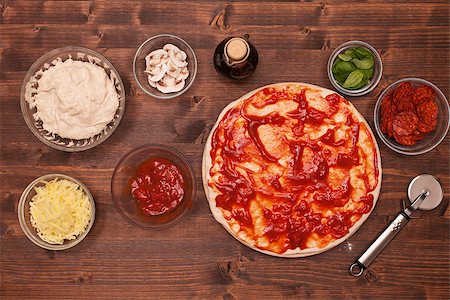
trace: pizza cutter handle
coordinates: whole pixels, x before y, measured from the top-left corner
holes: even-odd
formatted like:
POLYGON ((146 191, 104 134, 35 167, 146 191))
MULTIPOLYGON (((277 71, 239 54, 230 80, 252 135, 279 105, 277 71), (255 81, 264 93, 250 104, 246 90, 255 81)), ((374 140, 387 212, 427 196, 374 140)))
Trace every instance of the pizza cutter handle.
POLYGON ((403 212, 401 212, 394 220, 385 230, 372 244, 357 261, 350 266, 350 273, 356 277, 361 276, 363 272, 383 250, 389 243, 400 231, 409 221, 410 217, 403 212))

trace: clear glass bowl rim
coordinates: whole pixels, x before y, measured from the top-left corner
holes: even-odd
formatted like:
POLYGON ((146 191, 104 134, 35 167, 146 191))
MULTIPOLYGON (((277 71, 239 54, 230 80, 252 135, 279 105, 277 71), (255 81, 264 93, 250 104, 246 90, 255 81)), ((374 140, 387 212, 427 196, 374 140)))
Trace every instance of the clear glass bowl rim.
POLYGON ((82 182, 77 179, 67 175, 61 174, 53 173, 38 177, 29 184, 22 193, 19 201, 18 208, 18 217, 20 225, 22 230, 31 242, 40 247, 44 249, 51 250, 65 250, 73 247, 82 241, 87 235, 91 229, 94 223, 96 210, 95 207, 95 202, 93 197, 89 190, 82 182), (26 224, 25 215, 25 203, 26 199, 29 194, 33 189, 37 183, 47 180, 53 180, 54 178, 65 179, 74 182, 80 186, 89 198, 91 205, 91 219, 85 231, 74 240, 69 241, 69 243, 60 245, 48 243, 42 240, 37 236, 34 235, 26 224))
POLYGON ((99 145, 108 139, 113 133, 119 125, 122 119, 124 113, 126 101, 126 94, 122 80, 118 72, 110 61, 102 55, 96 51, 88 48, 76 46, 66 46, 54 49, 44 54, 35 61, 28 70, 23 81, 21 90, 20 103, 22 114, 28 127, 37 138, 46 145, 60 151, 71 152, 78 152, 88 150, 99 145), (98 56, 102 61, 107 63, 111 70, 115 75, 119 82, 120 87, 123 92, 121 101, 123 107, 116 120, 115 121, 115 126, 109 129, 107 135, 101 141, 100 139, 88 145, 80 147, 67 147, 55 144, 40 135, 35 126, 29 119, 24 116, 29 109, 28 104, 24 97, 26 84, 28 83, 27 79, 34 75, 32 71, 45 62, 48 58, 58 54, 63 54, 69 52, 74 52, 76 51, 85 52, 89 54, 98 56))
POLYGON ((428 152, 432 150, 440 144, 445 138, 449 129, 450 123, 450 107, 448 101, 446 97, 443 93, 437 86, 430 82, 424 79, 420 78, 412 77, 408 77, 396 81, 392 83, 386 88, 383 91, 378 98, 374 110, 374 124, 377 134, 386 146, 392 150, 398 153, 411 156, 423 154, 428 152), (441 137, 433 144, 431 146, 420 151, 416 151, 412 152, 404 151, 398 148, 387 139, 384 134, 380 131, 379 116, 379 111, 381 104, 382 98, 383 100, 387 93, 394 86, 407 81, 425 84, 431 86, 435 90, 439 97, 445 100, 446 105, 447 109, 447 119, 448 121, 441 137))
POLYGON ((165 34, 161 34, 153 36, 144 41, 139 47, 135 54, 133 61, 133 72, 134 78, 139 87, 147 94, 152 97, 159 99, 171 99, 179 96, 185 93, 192 85, 195 80, 197 71, 197 58, 195 53, 192 47, 183 39, 175 35, 171 34, 165 34), (137 73, 136 66, 139 55, 143 48, 147 43, 151 41, 160 38, 173 38, 179 41, 187 47, 192 54, 193 58, 194 68, 194 73, 189 75, 193 77, 192 78, 188 85, 186 85, 183 89, 178 92, 172 93, 165 95, 157 95, 150 92, 147 88, 142 85, 138 78, 137 73))
POLYGON ((117 163, 112 175, 110 189, 111 187, 111 195, 112 201, 116 209, 123 218, 129 223, 139 228, 147 230, 155 230, 164 229, 172 226, 180 222, 190 209, 189 207, 181 214, 173 220, 167 222, 167 224, 163 224, 144 226, 134 221, 125 214, 119 207, 118 202, 121 199, 116 199, 113 192, 114 186, 114 180, 118 171, 118 167, 122 164, 124 160, 131 156, 134 153, 145 148, 150 148, 161 149, 167 151, 176 155, 179 159, 185 163, 189 172, 192 177, 192 191, 191 200, 194 201, 197 193, 197 182, 194 171, 191 164, 181 152, 176 149, 172 147, 160 144, 153 143, 149 143, 133 148, 120 158, 119 162, 117 163))
POLYGON ((366 42, 358 40, 352 40, 344 43, 335 48, 329 58, 327 66, 327 71, 328 77, 330 81, 334 88, 346 95, 351 96, 361 96, 366 94, 372 91, 379 83, 382 77, 383 73, 383 65, 381 57, 378 52, 373 46, 366 42), (379 69, 378 76, 371 83, 360 89, 356 90, 349 90, 342 87, 337 83, 333 76, 331 69, 334 61, 339 54, 346 48, 349 48, 353 46, 362 46, 367 48, 373 53, 376 65, 379 69))

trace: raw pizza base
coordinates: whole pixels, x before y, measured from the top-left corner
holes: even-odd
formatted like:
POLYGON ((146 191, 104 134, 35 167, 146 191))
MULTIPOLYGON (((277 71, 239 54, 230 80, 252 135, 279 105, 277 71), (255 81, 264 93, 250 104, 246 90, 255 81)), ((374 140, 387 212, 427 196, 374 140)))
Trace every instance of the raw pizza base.
POLYGON ((377 187, 371 193, 374 198, 372 208, 370 212, 361 216, 361 218, 349 229, 349 233, 345 236, 330 243, 325 247, 321 248, 293 249, 289 249, 285 252, 281 254, 258 248, 249 242, 241 238, 231 229, 222 212, 216 205, 215 199, 217 194, 208 184, 210 176, 209 172, 212 166, 212 161, 210 153, 212 148, 211 141, 214 132, 226 113, 242 101, 247 99, 256 93, 263 89, 271 87, 277 89, 281 89, 288 85, 297 85, 319 90, 324 98, 325 97, 336 92, 314 85, 296 82, 285 82, 264 86, 254 90, 244 95, 238 99, 228 104, 219 115, 216 122, 212 128, 205 145, 202 162, 202 177, 204 190, 213 216, 217 222, 221 224, 233 237, 248 247, 259 252, 269 255, 278 257, 291 258, 306 257, 322 253, 335 247, 343 242, 353 235, 369 216, 373 210, 378 199, 381 187, 382 172, 381 163, 381 155, 374 135, 370 127, 364 118, 353 105, 349 101, 349 109, 358 117, 358 121, 365 124, 372 139, 376 150, 379 174, 377 187))

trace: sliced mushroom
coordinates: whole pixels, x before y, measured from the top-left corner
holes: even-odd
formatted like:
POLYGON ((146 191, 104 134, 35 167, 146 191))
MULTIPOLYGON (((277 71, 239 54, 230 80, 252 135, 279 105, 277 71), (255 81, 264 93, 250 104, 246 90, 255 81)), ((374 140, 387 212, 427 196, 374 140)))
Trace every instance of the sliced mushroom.
POLYGON ((167 57, 163 57, 161 60, 161 63, 166 64, 170 61, 170 59, 167 55, 167 57))
POLYGON ((182 68, 186 66, 187 66, 187 62, 181 60, 177 58, 173 52, 169 52, 169 56, 172 62, 178 67, 182 68))
POLYGON ((147 56, 149 56, 155 59, 160 59, 162 57, 167 57, 168 54, 166 50, 162 49, 158 49, 158 50, 153 51, 147 56))
POLYGON ((148 82, 150 85, 151 86, 154 88, 156 88, 156 82, 150 80, 150 76, 148 79, 148 82))
POLYGON ((177 67, 170 59, 167 64, 169 70, 175 71, 175 70, 179 68, 180 67, 177 67))
POLYGON ((185 85, 185 80, 183 79, 179 81, 175 81, 176 85, 173 88, 173 92, 177 92, 183 89, 185 85))
POLYGON ((185 79, 189 77, 189 72, 187 68, 188 64, 186 60, 187 56, 185 52, 180 50, 178 47, 172 44, 166 44, 163 48, 153 51, 145 57, 146 65, 145 73, 148 73, 148 81, 151 86, 156 88, 163 93, 171 93, 180 91, 185 85, 185 79))
POLYGON ((165 77, 164 78, 157 82, 156 81, 156 85, 157 89, 163 93, 165 93, 170 90, 173 85, 175 85, 175 80, 171 78, 165 77), (170 80, 168 79, 170 78, 170 80))
POLYGON ((149 60, 148 64, 151 66, 155 66, 161 63, 161 59, 157 58, 159 59, 155 59, 151 58, 153 59, 149 60))
POLYGON ((150 77, 149 80, 152 81, 156 82, 161 80, 163 78, 167 71, 167 65, 163 64, 161 68, 160 72, 150 77))
POLYGON ((156 83, 156 85, 157 89, 163 93, 170 93, 177 92, 183 89, 184 85, 185 85, 185 81, 183 80, 176 82, 175 79, 168 77, 171 78, 164 81, 160 81, 156 83))
POLYGON ((187 79, 188 75, 189 77, 189 72, 187 68, 188 67, 186 67, 182 69, 180 73, 177 77, 176 80, 187 79))
POLYGON ((167 75, 170 76, 174 78, 178 78, 180 76, 181 70, 182 69, 178 68, 174 71, 167 70, 169 71, 167 71, 167 75))
POLYGON ((167 75, 168 75, 174 78, 177 78, 181 72, 181 68, 180 68, 175 65, 170 61, 168 64, 169 68, 168 67, 167 75))
POLYGON ((161 72, 162 68, 161 66, 157 66, 152 69, 144 71, 152 76, 155 75, 161 72))
POLYGON ((160 62, 153 66, 153 68, 158 68, 162 69, 162 66, 165 65, 167 65, 161 61, 160 62))
POLYGON ((148 54, 145 58, 146 66, 148 67, 150 64, 151 56, 149 55, 148 54))
POLYGON ((187 54, 183 51, 178 52, 180 53, 182 57, 181 60, 185 61, 187 58, 187 54))
POLYGON ((163 47, 164 51, 165 49, 168 53, 170 49, 171 50, 176 53, 180 52, 181 50, 176 46, 172 44, 167 44, 163 47))
POLYGON ((187 57, 187 56, 185 52, 180 50, 180 52, 176 53, 175 56, 176 57, 180 60, 183 61, 185 61, 187 57))

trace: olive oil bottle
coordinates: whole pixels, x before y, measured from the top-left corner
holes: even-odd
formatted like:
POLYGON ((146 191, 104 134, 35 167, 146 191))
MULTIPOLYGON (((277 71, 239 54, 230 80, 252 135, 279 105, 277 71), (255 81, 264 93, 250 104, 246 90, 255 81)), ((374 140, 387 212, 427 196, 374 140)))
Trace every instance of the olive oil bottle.
POLYGON ((243 37, 229 37, 222 41, 216 48, 214 55, 213 61, 216 71, 221 75, 227 78, 238 80, 247 78, 254 72, 258 63, 258 54, 256 49, 253 44, 249 42, 248 35, 243 37))

